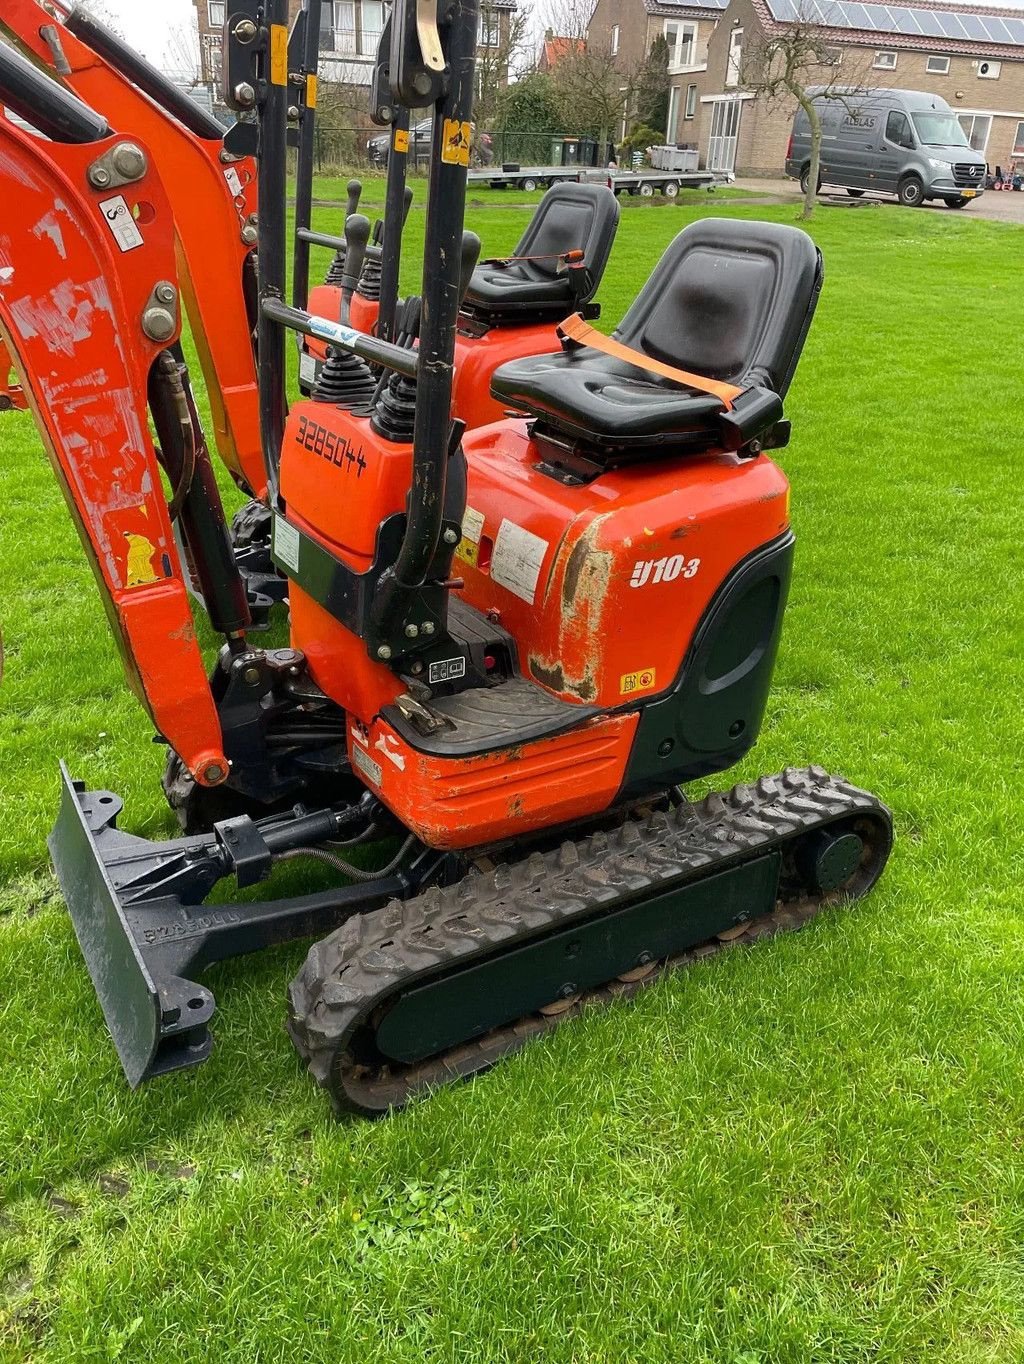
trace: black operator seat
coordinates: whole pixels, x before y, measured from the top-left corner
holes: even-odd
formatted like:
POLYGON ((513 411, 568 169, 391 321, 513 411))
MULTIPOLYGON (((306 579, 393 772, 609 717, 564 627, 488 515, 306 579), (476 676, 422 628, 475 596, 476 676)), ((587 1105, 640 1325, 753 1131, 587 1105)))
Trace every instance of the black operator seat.
POLYGON ((523 323, 524 318, 559 321, 590 302, 601 282, 616 235, 620 209, 615 195, 604 185, 557 183, 546 192, 510 258, 480 262, 474 271, 461 309, 465 316, 494 325, 523 323), (566 266, 565 256, 571 252, 582 252, 582 264, 566 266))
POLYGON ((574 440, 595 453, 640 454, 668 445, 691 449, 719 445, 738 450, 754 440, 785 445, 789 426, 782 422, 782 401, 794 374, 821 289, 823 272, 821 256, 808 234, 789 226, 727 219, 704 219, 685 228, 672 242, 612 337, 623 345, 654 361, 745 390, 728 412, 721 398, 585 345, 571 344, 563 353, 511 361, 495 371, 490 391, 509 407, 535 416, 539 433, 574 440))

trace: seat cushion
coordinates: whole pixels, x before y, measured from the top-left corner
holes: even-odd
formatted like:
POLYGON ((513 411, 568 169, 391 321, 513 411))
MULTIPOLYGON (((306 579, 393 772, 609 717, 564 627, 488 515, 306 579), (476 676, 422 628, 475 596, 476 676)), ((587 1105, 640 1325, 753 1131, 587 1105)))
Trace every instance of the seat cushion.
POLYGON ((534 357, 508 362, 494 373, 491 389, 493 395, 513 408, 530 412, 571 435, 585 438, 588 442, 619 448, 631 446, 649 447, 706 432, 709 437, 716 437, 723 406, 719 399, 641 370, 586 347, 567 353, 534 357))
POLYGON ((575 302, 569 280, 565 274, 557 275, 545 272, 532 263, 516 263, 506 266, 491 262, 483 262, 474 270, 463 306, 483 308, 488 311, 497 311, 504 307, 512 308, 533 304, 557 306, 566 315, 573 310, 575 302))

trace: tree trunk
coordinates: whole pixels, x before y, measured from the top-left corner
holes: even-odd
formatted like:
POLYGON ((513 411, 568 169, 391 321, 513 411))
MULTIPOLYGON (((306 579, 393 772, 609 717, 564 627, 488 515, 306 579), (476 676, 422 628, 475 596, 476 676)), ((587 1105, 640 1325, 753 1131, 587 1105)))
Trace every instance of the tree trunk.
POLYGON ((820 172, 820 156, 822 137, 822 127, 820 115, 812 100, 805 93, 798 95, 800 105, 808 117, 810 129, 810 154, 809 171, 801 215, 801 219, 806 221, 812 218, 815 208, 820 172))

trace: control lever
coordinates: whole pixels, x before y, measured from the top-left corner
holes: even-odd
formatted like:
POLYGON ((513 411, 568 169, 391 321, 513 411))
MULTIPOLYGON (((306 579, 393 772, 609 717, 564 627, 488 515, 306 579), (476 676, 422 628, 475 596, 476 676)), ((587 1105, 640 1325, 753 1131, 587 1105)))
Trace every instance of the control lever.
POLYGON ((361 182, 356 179, 350 179, 347 184, 347 204, 345 217, 346 221, 358 212, 363 187, 361 182))
POLYGON ((370 222, 364 215, 354 214, 347 217, 344 228, 346 248, 344 272, 341 278, 341 297, 340 322, 346 325, 350 324, 350 311, 354 291, 358 284, 366 253, 370 232, 370 222))
POLYGON ((459 289, 459 306, 461 307, 471 283, 473 273, 479 260, 481 249, 481 241, 478 235, 470 231, 463 231, 460 264, 459 289))

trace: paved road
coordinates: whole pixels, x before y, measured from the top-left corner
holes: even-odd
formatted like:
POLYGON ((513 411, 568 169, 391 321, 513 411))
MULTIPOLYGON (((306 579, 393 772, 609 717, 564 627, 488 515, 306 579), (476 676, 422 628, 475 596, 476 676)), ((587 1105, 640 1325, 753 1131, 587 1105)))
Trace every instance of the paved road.
MULTIPOLYGON (((991 220, 1024 224, 1024 193, 988 191, 981 196, 978 201, 959 211, 962 216, 978 217, 991 220)), ((758 197, 763 201, 768 196, 775 200, 798 201, 800 196, 798 186, 791 179, 736 179, 733 187, 751 192, 751 198, 758 197)), ((831 194, 826 191, 822 196, 822 202, 851 203, 855 202, 842 192, 831 194)), ((941 203, 931 203, 924 206, 925 211, 951 212, 941 203)), ((866 202, 869 196, 859 202, 866 202)))

